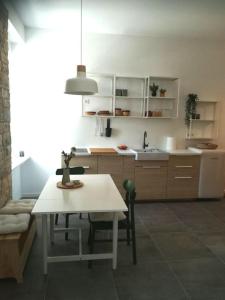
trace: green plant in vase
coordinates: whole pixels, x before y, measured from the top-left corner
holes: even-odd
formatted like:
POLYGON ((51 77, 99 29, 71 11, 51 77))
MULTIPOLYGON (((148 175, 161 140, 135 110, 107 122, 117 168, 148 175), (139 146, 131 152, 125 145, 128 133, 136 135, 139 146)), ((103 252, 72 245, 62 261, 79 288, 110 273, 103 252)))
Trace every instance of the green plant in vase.
POLYGON ((160 90, 160 97, 165 97, 165 94, 167 90, 162 88, 160 90))
POLYGON ((150 86, 150 90, 153 97, 154 97, 158 94, 157 93, 159 86, 154 83, 151 85, 150 86))
POLYGON ((64 152, 63 150, 62 152, 63 157, 64 155, 64 161, 66 166, 67 167, 63 168, 63 171, 62 184, 66 184, 66 183, 70 182, 70 176, 69 163, 73 156, 73 154, 71 151, 69 154, 64 152))
POLYGON ((199 101, 198 95, 190 93, 187 97, 185 107, 185 123, 188 127, 190 125, 190 121, 196 114, 197 101, 199 101))

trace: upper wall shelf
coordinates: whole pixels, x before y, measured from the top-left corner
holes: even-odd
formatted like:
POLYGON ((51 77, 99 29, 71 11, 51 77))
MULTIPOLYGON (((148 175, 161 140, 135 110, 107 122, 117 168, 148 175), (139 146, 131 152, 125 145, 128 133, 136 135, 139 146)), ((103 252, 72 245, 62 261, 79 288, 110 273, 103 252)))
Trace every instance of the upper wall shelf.
POLYGON ((179 78, 170 77, 141 77, 121 76, 110 74, 88 74, 88 76, 96 80, 98 85, 99 93, 95 95, 87 96, 83 96, 82 105, 82 115, 87 117, 121 117, 126 118, 130 117, 148 119, 173 119, 178 117, 179 91, 179 78), (152 96, 150 89, 150 87, 153 83, 159 87, 156 95, 152 96), (164 89, 167 91, 163 94, 160 94, 160 89, 164 89), (97 114, 101 111, 101 115, 97 114))
POLYGON ((197 102, 196 111, 196 117, 198 117, 194 119, 190 119, 190 123, 188 129, 187 127, 186 139, 206 139, 210 140, 217 138, 218 134, 218 126, 217 122, 219 109, 219 101, 213 101, 201 100, 197 102))

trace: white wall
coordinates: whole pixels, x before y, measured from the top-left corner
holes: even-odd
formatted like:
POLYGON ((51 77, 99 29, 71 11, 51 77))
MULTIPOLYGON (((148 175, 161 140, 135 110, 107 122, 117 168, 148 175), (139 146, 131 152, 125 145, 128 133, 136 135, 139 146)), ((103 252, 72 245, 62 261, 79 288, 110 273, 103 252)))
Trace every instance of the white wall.
MULTIPOLYGON (((163 136, 172 135, 178 137, 178 147, 184 147, 185 129, 183 117, 183 104, 185 95, 189 93, 197 93, 202 100, 217 100, 224 101, 225 90, 224 86, 225 64, 224 56, 225 50, 225 44, 218 41, 190 40, 108 35, 100 35, 96 34, 88 35, 83 48, 83 60, 89 72, 106 73, 112 73, 128 75, 148 75, 173 76, 181 78, 181 93, 180 120, 169 120, 113 119, 111 124, 114 131, 111 138, 95 136, 95 120, 91 118, 81 118, 81 101, 80 96, 63 95, 64 86, 66 78, 75 76, 75 65, 79 63, 79 39, 69 33, 59 32, 50 32, 29 30, 27 34, 27 42, 23 59, 25 63, 20 87, 23 91, 22 112, 26 114, 26 129, 23 133, 24 147, 32 156, 33 162, 37 167, 33 178, 29 177, 23 185, 24 193, 27 194, 40 191, 43 184, 49 174, 54 172, 56 168, 60 166, 60 150, 69 151, 71 146, 113 146, 124 143, 130 146, 141 146, 144 129, 147 130, 150 145, 161 146, 163 141, 163 136)), ((220 133, 221 137, 225 136, 223 128, 220 133)), ((221 139, 220 144, 225 146, 221 139)))

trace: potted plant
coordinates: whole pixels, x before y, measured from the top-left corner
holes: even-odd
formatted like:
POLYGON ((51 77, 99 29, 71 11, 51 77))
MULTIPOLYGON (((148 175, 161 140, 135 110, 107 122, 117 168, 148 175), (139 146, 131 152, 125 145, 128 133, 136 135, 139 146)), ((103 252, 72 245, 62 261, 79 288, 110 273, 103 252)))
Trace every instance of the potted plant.
POLYGON ((150 89, 152 93, 152 95, 154 98, 157 94, 157 91, 159 87, 159 86, 154 83, 151 85, 150 84, 150 89))
POLYGON ((66 183, 70 182, 70 176, 69 163, 71 159, 73 156, 72 150, 69 154, 68 154, 63 151, 62 150, 62 154, 64 157, 64 161, 66 166, 67 167, 63 168, 63 171, 62 184, 66 184, 66 183))
POLYGON ((165 97, 166 89, 161 88, 160 91, 160 97, 165 97))
POLYGON ((199 101, 198 95, 190 93, 190 95, 189 93, 186 100, 185 113, 185 123, 188 127, 190 124, 190 120, 196 115, 196 111, 197 101, 199 101))

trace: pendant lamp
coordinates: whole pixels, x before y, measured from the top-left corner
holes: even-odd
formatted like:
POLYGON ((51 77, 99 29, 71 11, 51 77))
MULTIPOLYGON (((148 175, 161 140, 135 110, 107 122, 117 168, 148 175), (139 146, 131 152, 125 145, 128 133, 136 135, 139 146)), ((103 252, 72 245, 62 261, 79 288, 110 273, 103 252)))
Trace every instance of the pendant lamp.
POLYGON ((77 77, 75 78, 71 78, 66 81, 65 92, 66 94, 77 95, 91 95, 97 93, 98 91, 97 82, 92 79, 86 77, 86 66, 82 64, 82 0, 81 1, 81 19, 80 17, 81 23, 81 27, 80 36, 81 42, 80 40, 81 47, 80 56, 81 60, 81 64, 77 66, 77 77))

